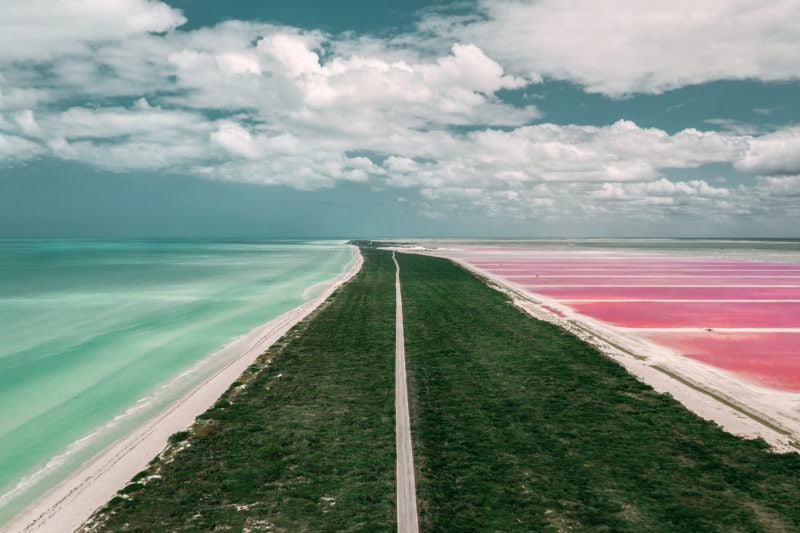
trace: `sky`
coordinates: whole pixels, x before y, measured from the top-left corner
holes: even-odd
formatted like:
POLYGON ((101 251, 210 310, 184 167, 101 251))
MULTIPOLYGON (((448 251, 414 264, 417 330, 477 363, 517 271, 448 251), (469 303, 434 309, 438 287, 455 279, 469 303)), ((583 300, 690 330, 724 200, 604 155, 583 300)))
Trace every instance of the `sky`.
POLYGON ((0 237, 167 237, 328 238, 393 237, 800 237, 800 24, 798 0, 526 0, 294 0, 286 3, 239 0, 6 0, 0 3, 0 237))

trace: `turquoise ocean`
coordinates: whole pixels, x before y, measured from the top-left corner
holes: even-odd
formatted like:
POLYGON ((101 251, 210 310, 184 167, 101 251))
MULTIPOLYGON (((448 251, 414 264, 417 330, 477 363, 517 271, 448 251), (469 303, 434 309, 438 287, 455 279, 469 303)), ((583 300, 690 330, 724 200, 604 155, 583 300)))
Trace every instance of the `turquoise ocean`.
POLYGON ((295 242, 191 242, 88 240, 0 240, 0 526, 102 449, 170 404, 225 364, 225 350, 217 350, 252 329, 320 295, 328 282, 347 269, 355 257, 352 247, 333 241, 295 242))

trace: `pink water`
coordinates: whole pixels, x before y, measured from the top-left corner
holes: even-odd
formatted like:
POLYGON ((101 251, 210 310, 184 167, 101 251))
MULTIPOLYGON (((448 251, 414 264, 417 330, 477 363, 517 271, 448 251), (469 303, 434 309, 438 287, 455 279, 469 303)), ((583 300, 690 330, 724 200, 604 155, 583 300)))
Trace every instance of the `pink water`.
POLYGON ((687 276, 683 275, 667 276, 632 275, 604 276, 546 276, 524 275, 507 275, 501 276, 515 283, 532 287, 541 286, 673 286, 775 286, 791 287, 800 284, 800 276, 728 276, 722 277, 712 276, 687 276))
POLYGON ((700 270, 704 271, 713 270, 731 270, 735 271, 750 270, 760 271, 765 270, 800 274, 800 265, 746 261, 718 260, 713 261, 689 259, 670 260, 660 259, 644 259, 640 257, 608 259, 583 259, 578 262, 573 258, 561 258, 546 260, 531 260, 519 259, 499 261, 475 261, 470 263, 480 268, 489 269, 515 269, 519 268, 530 269, 589 269, 593 270, 624 269, 641 271, 656 270, 700 270))
POLYGON ((689 357, 720 368, 736 371, 765 386, 800 392, 800 333, 781 333, 700 332, 694 333, 682 332, 680 333, 649 333, 644 336, 660 344, 674 349, 689 357))
POLYGON ((637 328, 684 328, 688 327, 737 328, 785 328, 800 327, 800 302, 650 302, 646 301, 622 302, 571 302, 567 304, 579 313, 619 326, 637 328))
POLYGON ((545 276, 616 276, 629 274, 653 276, 767 276, 795 276, 800 277, 800 270, 794 271, 777 269, 729 268, 701 269, 688 267, 668 269, 648 269, 637 266, 622 266, 615 268, 605 267, 585 268, 564 266, 557 268, 549 267, 539 268, 533 268, 525 266, 491 268, 492 272, 498 275, 534 275, 545 276))
POLYGON ((579 314, 605 322, 612 326, 636 329, 649 328, 637 334, 689 357, 731 371, 765 386, 800 392, 800 265, 784 263, 674 256, 666 254, 582 251, 525 251, 518 249, 487 248, 481 251, 470 250, 467 261, 482 269, 558 302, 579 314), (767 330, 775 328, 798 330, 789 332, 737 331, 743 328, 767 330), (704 331, 705 327, 711 330, 723 327, 726 331, 704 331))
POLYGON ((695 286, 691 287, 659 286, 611 286, 601 287, 539 286, 530 290, 558 300, 635 300, 639 299, 652 300, 789 300, 795 299, 800 300, 800 287, 733 287, 695 286))

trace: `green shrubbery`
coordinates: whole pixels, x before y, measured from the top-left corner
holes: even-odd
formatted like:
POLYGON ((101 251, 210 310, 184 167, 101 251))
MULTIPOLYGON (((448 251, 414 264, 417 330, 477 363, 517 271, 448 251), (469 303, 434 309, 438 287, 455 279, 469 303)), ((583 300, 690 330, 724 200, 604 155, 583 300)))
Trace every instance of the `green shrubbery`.
POLYGON ((187 439, 190 435, 190 431, 179 431, 170 436, 168 440, 168 443, 173 446, 187 439))
POLYGON ((416 461, 421 474, 417 484, 424 530, 447 530, 704 531, 767 531, 800 529, 800 456, 772 454, 764 442, 739 439, 690 413, 669 396, 658 394, 588 345, 556 326, 531 319, 508 304, 508 299, 446 260, 399 254, 405 310, 406 353, 412 400, 412 427, 416 461))
POLYGON ((162 476, 141 485, 135 482, 124 489, 127 498, 114 498, 95 529, 111 531, 199 531, 229 528, 237 532, 246 527, 255 530, 301 531, 344 530, 391 530, 394 523, 394 421, 393 417, 394 305, 394 266, 388 254, 365 251, 366 265, 357 278, 340 289, 334 299, 325 303, 311 318, 297 325, 270 353, 247 371, 247 388, 234 388, 201 417, 191 436, 181 431, 169 440, 180 447, 188 436, 191 445, 153 464, 148 471, 162 476))

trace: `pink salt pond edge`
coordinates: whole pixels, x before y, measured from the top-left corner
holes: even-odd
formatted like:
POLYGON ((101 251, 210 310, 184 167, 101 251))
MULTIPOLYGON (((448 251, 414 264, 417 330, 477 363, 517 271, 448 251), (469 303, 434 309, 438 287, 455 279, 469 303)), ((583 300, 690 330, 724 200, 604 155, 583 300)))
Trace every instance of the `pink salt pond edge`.
POLYGON ((800 392, 800 332, 768 332, 700 331, 698 332, 662 332, 644 333, 644 337, 663 346, 667 346, 690 358, 743 375, 764 386, 789 391, 800 392))

